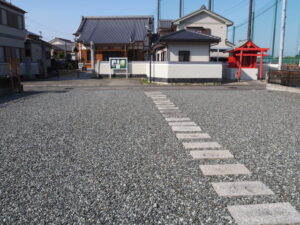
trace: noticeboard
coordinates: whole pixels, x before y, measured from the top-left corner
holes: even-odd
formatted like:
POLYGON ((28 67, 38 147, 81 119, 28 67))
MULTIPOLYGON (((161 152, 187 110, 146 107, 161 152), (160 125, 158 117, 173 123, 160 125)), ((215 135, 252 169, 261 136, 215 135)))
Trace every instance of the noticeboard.
POLYGON ((127 70, 128 68, 128 59, 126 58, 109 58, 110 64, 110 69, 115 70, 121 69, 122 71, 122 69, 127 70))
POLYGON ((110 78, 112 77, 112 73, 122 71, 122 70, 126 71, 126 78, 128 78, 128 58, 123 58, 119 57, 117 58, 109 58, 110 70, 110 78))

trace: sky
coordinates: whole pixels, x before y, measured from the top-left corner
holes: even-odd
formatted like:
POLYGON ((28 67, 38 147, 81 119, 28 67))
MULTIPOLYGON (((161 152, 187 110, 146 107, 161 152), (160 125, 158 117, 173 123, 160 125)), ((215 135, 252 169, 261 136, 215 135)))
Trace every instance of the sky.
MULTIPOLYGON (((152 15, 156 17, 157 11, 157 0, 84 0, 11 0, 12 3, 24 9, 27 13, 25 18, 26 28, 32 32, 38 33, 41 32, 44 40, 48 41, 56 37, 74 39, 73 34, 79 26, 82 16, 111 16, 134 15, 152 15)), ((261 47, 271 48, 272 44, 272 36, 274 24, 275 0, 254 0, 254 5, 256 16, 254 27, 254 42, 261 47)), ((247 34, 247 23, 249 0, 213 0, 213 11, 233 21, 236 29, 235 41, 244 40, 247 34)), ((287 18, 285 47, 284 56, 292 56, 298 54, 300 42, 300 0, 288 0, 287 11, 287 18)), ((161 0, 161 19, 176 19, 179 15, 179 0, 161 0)), ((199 9, 203 4, 207 6, 207 0, 184 0, 184 15, 199 9)), ((276 38, 275 47, 275 54, 278 55, 279 38, 282 0, 279 0, 277 15, 276 38)), ((229 27, 228 38, 230 42, 232 39, 232 27, 229 27)))

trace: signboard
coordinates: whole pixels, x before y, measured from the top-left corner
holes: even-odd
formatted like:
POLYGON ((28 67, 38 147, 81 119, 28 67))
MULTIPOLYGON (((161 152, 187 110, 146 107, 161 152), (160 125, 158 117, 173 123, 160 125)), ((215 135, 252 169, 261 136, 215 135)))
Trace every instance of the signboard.
POLYGON ((115 69, 124 69, 124 70, 128 68, 128 59, 126 58, 109 58, 110 62, 110 69, 114 70, 115 69))
POLYGON ((126 71, 126 78, 128 78, 128 58, 109 58, 110 68, 110 79, 112 76, 112 72, 124 70, 126 71))
POLYGON ((81 70, 83 69, 84 65, 84 63, 78 63, 78 69, 81 70))

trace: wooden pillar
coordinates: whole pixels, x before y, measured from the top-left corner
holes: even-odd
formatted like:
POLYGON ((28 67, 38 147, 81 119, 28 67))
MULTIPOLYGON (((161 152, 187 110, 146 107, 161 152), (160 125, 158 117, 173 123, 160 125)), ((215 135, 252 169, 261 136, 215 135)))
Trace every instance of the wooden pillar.
POLYGON ((259 80, 262 80, 263 74, 263 53, 261 49, 260 54, 260 69, 259 80))
POLYGON ((90 45, 91 52, 90 50, 91 54, 91 68, 93 72, 95 69, 95 51, 94 47, 96 46, 94 44, 91 40, 90 45))
POLYGON ((240 53, 239 65, 238 72, 238 81, 240 81, 241 77, 242 62, 243 56, 243 50, 241 50, 240 53))

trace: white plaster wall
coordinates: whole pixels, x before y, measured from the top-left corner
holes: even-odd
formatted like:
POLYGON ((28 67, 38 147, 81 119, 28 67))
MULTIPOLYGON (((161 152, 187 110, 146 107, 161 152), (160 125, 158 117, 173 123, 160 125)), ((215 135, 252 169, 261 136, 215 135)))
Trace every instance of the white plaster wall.
POLYGON ((169 44, 168 48, 169 52, 170 62, 178 62, 179 60, 179 51, 190 51, 190 61, 193 62, 209 62, 210 60, 210 48, 209 44, 192 43, 188 44, 177 44, 173 43, 175 44, 169 44))
MULTIPOLYGON (((256 68, 243 68, 241 71, 241 80, 257 80, 258 76, 258 69, 256 68)), ((223 70, 225 71, 224 72, 223 77, 225 79, 232 80, 236 80, 237 78, 238 68, 227 68, 223 70)))
POLYGON ((42 60, 42 48, 40 44, 32 43, 31 44, 31 54, 32 62, 37 62, 38 60, 42 60))
MULTIPOLYGON (((152 65, 152 78, 168 78, 169 72, 169 63, 167 62, 154 62, 152 65)), ((150 75, 151 74, 147 74, 149 78, 150 75)))
MULTIPOLYGON (((259 65, 258 68, 252 69, 250 68, 246 68, 242 69, 241 79, 244 80, 257 80, 258 76, 259 76, 260 70, 259 65)), ((233 80, 237 79, 237 75, 238 69, 236 68, 228 68, 228 64, 225 64, 224 67, 223 74, 223 78, 226 79, 233 80)), ((274 70, 278 69, 278 64, 264 64, 263 67, 263 79, 265 79, 269 70, 274 70)))
MULTIPOLYGON (((129 69, 129 74, 138 75, 145 75, 148 73, 149 67, 149 62, 145 61, 145 62, 138 61, 128 62, 129 69)), ((98 74, 110 74, 110 66, 108 61, 97 61, 95 69, 95 72, 98 74)))
POLYGON ((222 79, 222 63, 183 63, 185 64, 179 63, 170 63, 169 66, 168 74, 168 78, 189 78, 208 79, 222 79))
MULTIPOLYGON (((158 62, 153 62, 151 67, 152 71, 152 77, 155 78, 185 78, 211 79, 222 79, 222 73, 223 67, 222 63, 203 62, 201 63, 180 63, 158 62)), ((150 67, 149 62, 145 61, 146 62, 129 62, 129 73, 135 75, 139 75, 146 74, 149 78, 150 72, 150 67)), ((101 74, 106 75, 110 73, 109 62, 98 61, 95 68, 97 74, 101 74)))

